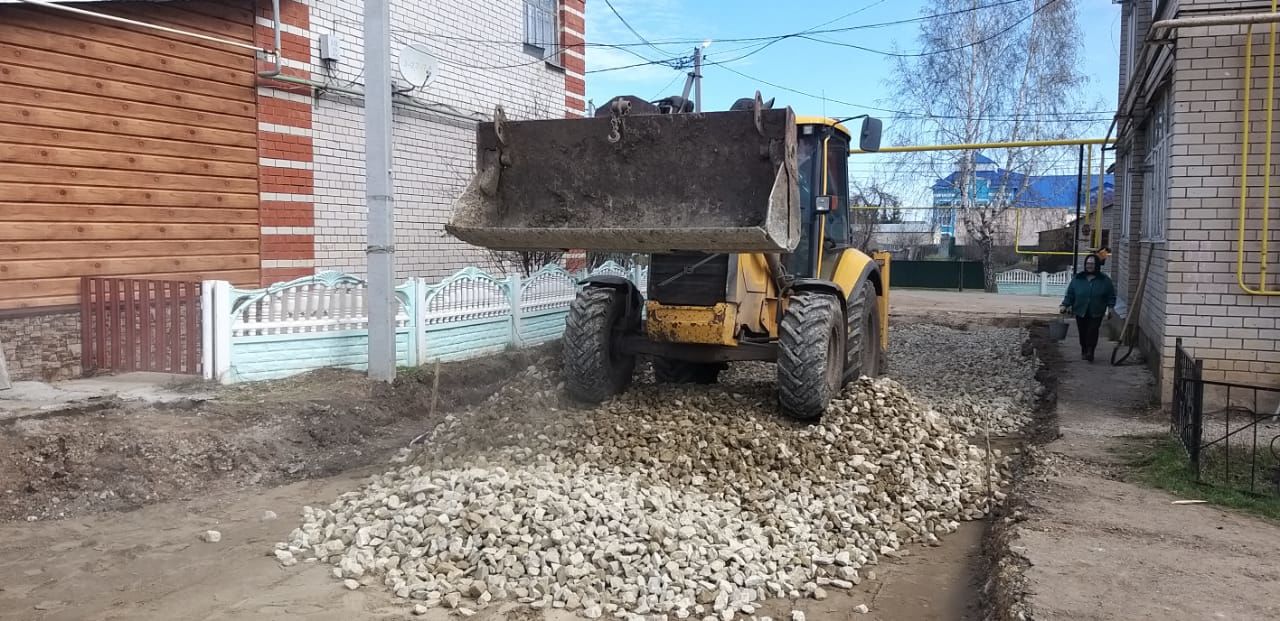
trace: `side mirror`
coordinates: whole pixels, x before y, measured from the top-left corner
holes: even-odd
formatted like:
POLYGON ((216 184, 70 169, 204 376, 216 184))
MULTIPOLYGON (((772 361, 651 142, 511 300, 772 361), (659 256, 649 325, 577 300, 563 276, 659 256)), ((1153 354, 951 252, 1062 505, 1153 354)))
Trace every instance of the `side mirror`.
POLYGON ((882 129, 882 120, 872 117, 864 117, 862 125, 859 142, 859 149, 864 152, 878 152, 880 144, 882 129))

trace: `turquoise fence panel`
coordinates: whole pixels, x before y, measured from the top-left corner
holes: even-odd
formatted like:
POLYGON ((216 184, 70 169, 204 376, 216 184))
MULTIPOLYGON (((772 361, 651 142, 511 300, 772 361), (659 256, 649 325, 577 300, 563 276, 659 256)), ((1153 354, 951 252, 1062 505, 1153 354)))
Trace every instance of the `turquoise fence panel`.
MULTIPOLYGON (((342 367, 362 370, 367 368, 368 358, 367 284, 359 277, 335 272, 326 272, 255 290, 231 290, 229 365, 221 380, 230 382, 277 378, 326 367, 342 367)), ((417 284, 411 281, 395 289, 398 306, 396 320, 397 364, 416 365, 415 332, 411 296, 417 284)))
MULTIPOLYGON (((220 292, 210 337, 217 371, 210 376, 228 382, 274 379, 325 367, 367 369, 368 351, 367 286, 361 278, 336 272, 326 272, 260 289, 240 290, 218 281, 211 289, 220 292)), ((516 347, 536 346, 560 338, 582 274, 572 274, 552 264, 526 277, 497 277, 476 268, 466 268, 432 286, 412 278, 395 289, 398 302, 396 348, 397 364, 407 366, 480 357, 516 347)), ((648 271, 639 267, 626 268, 609 261, 590 273, 617 275, 644 283, 648 271)))
POLYGON ((532 346, 546 343, 561 338, 564 330, 566 318, 568 314, 567 310, 549 310, 531 316, 527 315, 522 318, 519 337, 521 342, 524 346, 532 346))
POLYGON ((506 318, 483 322, 473 322, 468 325, 456 326, 447 324, 428 327, 425 333, 427 357, 424 362, 442 362, 462 360, 505 351, 512 346, 510 319, 506 318))
MULTIPOLYGON (((367 329, 313 334, 289 334, 246 337, 232 343, 232 376, 235 381, 252 381, 281 378, 322 368, 344 368, 356 370, 366 370, 368 361, 368 336, 367 329)), ((396 359, 399 366, 409 366, 411 330, 407 327, 396 331, 396 359)))
POLYGON ((532 274, 520 283, 519 317, 516 323, 518 343, 523 346, 534 346, 560 338, 563 332, 565 316, 577 293, 576 277, 558 266, 549 265, 532 274))
POLYGON ((513 281, 509 278, 498 278, 474 267, 467 267, 436 285, 423 288, 418 315, 421 319, 419 336, 424 339, 421 363, 464 359, 502 351, 514 345, 514 313, 512 301, 513 281))

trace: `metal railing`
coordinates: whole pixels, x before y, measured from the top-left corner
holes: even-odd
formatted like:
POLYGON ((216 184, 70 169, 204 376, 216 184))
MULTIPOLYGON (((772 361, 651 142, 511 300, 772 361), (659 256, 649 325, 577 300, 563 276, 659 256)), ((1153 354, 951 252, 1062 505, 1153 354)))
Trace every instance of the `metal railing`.
POLYGON ((1179 440, 1186 451, 1189 463, 1197 482, 1221 488, 1231 489, 1253 495, 1280 496, 1280 388, 1203 379, 1203 361, 1196 360, 1178 339, 1175 350, 1173 399, 1171 415, 1171 431, 1179 440), (1209 412, 1205 411, 1206 391, 1211 393, 1208 400, 1221 406, 1209 412), (1263 404, 1273 404, 1269 410, 1263 404))

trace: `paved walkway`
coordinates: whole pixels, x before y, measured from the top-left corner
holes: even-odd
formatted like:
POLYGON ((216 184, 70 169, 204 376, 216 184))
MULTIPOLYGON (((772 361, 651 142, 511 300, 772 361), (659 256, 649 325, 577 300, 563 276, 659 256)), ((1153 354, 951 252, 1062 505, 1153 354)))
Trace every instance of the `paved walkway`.
POLYGON ((1030 489, 1031 517, 1019 527, 1013 546, 1022 546, 1031 565, 1026 573, 1029 603, 1036 619, 1232 619, 1280 619, 1280 525, 1207 505, 1172 505, 1172 495, 1122 481, 1126 436, 1165 432, 1168 423, 1162 414, 1149 414, 1148 400, 1154 389, 1151 376, 1143 366, 1113 367, 1102 360, 1110 355, 1112 343, 1100 344, 1097 363, 1081 362, 1074 330, 1057 348, 1064 361, 1058 392, 1060 438, 1045 447, 1049 455, 1050 476, 1030 489))
POLYGON ((947 315, 986 315, 1006 317, 1049 316, 1056 314, 1061 298, 1004 294, 992 294, 979 291, 930 290, 918 289, 891 289, 890 296, 891 316, 909 317, 947 315))

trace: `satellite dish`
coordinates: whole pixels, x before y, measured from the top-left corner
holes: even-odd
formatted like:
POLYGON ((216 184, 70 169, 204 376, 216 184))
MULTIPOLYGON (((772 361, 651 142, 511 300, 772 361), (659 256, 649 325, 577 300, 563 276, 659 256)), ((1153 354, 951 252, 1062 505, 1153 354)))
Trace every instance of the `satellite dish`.
POLYGON ((434 78, 437 70, 437 61, 424 43, 410 43, 401 49, 399 60, 399 69, 404 80, 414 89, 421 89, 428 85, 434 78))

